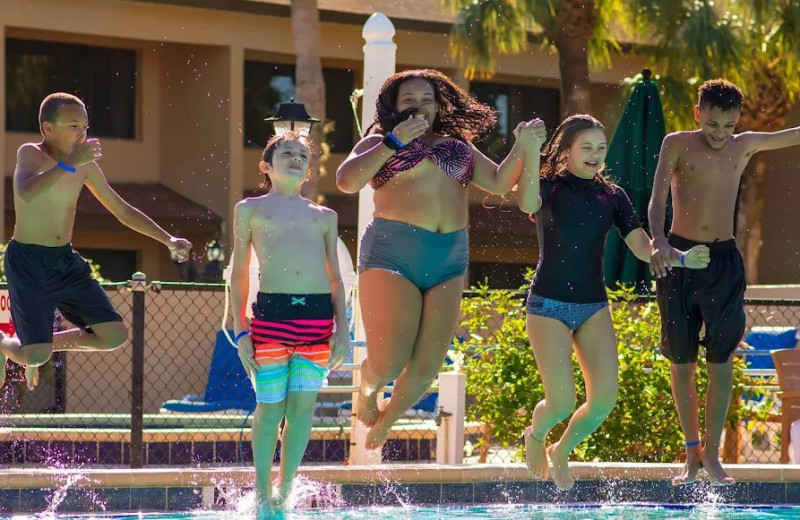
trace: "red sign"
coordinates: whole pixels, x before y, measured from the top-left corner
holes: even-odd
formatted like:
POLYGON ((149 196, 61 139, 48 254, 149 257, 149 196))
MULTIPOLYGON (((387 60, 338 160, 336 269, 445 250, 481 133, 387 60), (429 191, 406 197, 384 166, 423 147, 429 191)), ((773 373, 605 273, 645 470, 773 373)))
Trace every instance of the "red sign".
POLYGON ((15 335, 15 330, 11 319, 10 302, 10 296, 8 290, 0 290, 0 331, 1 331, 8 335, 15 335))

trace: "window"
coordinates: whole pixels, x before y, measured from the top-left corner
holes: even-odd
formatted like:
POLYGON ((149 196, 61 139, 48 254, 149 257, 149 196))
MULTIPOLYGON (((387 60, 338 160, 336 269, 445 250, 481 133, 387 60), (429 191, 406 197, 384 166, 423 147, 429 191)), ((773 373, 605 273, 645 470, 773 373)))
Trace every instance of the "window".
POLYGON ((470 86, 471 94, 480 101, 498 110, 498 120, 496 126, 486 138, 476 144, 480 150, 495 160, 502 160, 510 150, 513 144, 513 130, 519 122, 537 117, 543 119, 551 134, 559 122, 560 103, 558 90, 554 89, 495 83, 478 82, 472 82, 470 86))
POLYGON ((79 252, 82 256, 98 266, 101 276, 106 279, 113 282, 117 282, 130 280, 133 274, 138 270, 137 263, 137 252, 132 250, 116 250, 102 249, 78 248, 79 252))
POLYGON ((39 133, 38 114, 40 103, 48 94, 61 91, 76 95, 86 103, 90 124, 90 136, 109 137, 131 139, 135 137, 135 113, 137 62, 136 51, 131 50, 32 40, 6 39, 6 129, 10 131, 39 133))
MULTIPOLYGON (((267 140, 275 132, 271 124, 262 120, 275 114, 279 104, 296 97, 294 65, 280 64, 252 61, 245 61, 245 92, 244 137, 246 146, 263 148, 267 140)), ((326 139, 333 153, 348 153, 354 144, 353 134, 354 117, 349 98, 354 86, 354 71, 347 69, 323 68, 326 94, 326 119, 334 122, 334 130, 327 135, 326 139)), ((317 114, 311 114, 312 117, 324 119, 317 114)))

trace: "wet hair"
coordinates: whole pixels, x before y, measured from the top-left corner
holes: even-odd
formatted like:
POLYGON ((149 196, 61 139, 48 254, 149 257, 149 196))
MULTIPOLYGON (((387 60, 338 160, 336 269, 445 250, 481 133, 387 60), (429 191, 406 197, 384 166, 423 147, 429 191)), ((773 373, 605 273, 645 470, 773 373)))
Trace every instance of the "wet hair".
MULTIPOLYGON (((271 164, 275 153, 280 145, 288 142, 297 141, 305 145, 310 155, 312 148, 312 142, 307 134, 296 131, 288 131, 279 135, 275 135, 269 139, 262 153, 262 161, 271 164)), ((268 192, 271 190, 272 184, 268 174, 260 171, 260 175, 263 175, 263 180, 258 186, 268 192)))
POLYGON ((58 115, 61 107, 68 105, 77 105, 85 108, 84 102, 74 95, 62 92, 49 94, 41 103, 39 113, 39 119, 40 131, 44 122, 54 123, 58 115))
POLYGON ((701 109, 710 108, 708 109, 718 108, 723 111, 733 110, 737 110, 741 109, 743 101, 743 94, 740 88, 734 84, 723 79, 715 79, 704 82, 698 89, 698 107, 701 109))
MULTIPOLYGON (((567 164, 566 152, 575 142, 580 133, 588 130, 597 129, 605 131, 604 127, 600 121, 588 114, 577 114, 568 117, 557 127, 551 139, 540 154, 540 170, 541 176, 549 180, 562 176, 567 164)), ((605 163, 595 175, 595 179, 601 184, 607 193, 613 193, 614 185, 604 176, 605 163)))
POLYGON ((480 138, 493 128, 498 117, 495 110, 472 97, 441 72, 431 69, 415 69, 397 73, 389 77, 381 87, 376 103, 376 112, 374 122, 367 130, 366 135, 372 132, 385 134, 393 130, 395 126, 406 119, 416 111, 412 108, 398 113, 396 109, 400 87, 404 82, 415 79, 423 79, 432 86, 438 110, 432 125, 433 132, 440 135, 448 135, 463 141, 472 141, 480 138))

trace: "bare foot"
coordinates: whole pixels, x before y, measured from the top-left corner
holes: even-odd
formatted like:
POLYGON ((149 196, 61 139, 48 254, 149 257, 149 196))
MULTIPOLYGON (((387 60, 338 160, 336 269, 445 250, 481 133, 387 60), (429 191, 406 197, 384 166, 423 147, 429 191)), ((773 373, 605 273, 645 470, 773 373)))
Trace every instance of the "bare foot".
POLYGON ((256 497, 256 520, 268 520, 273 518, 274 508, 272 504, 272 499, 268 497, 256 497))
POLYGON ((39 382, 39 371, 38 367, 32 366, 26 366, 26 373, 27 389, 33 391, 39 382))
POLYGON ((377 391, 369 395, 364 393, 363 383, 358 392, 358 400, 356 412, 357 417, 362 423, 368 427, 372 426, 376 423, 380 411, 378 407, 377 400, 378 395, 377 391))
POLYGON ((550 446, 550 447, 547 451, 553 466, 553 480, 555 484, 560 490, 565 491, 571 489, 574 485, 574 481, 570 475, 568 463, 568 454, 561 454, 558 450, 559 444, 558 442, 550 446))
POLYGON ((719 460, 718 456, 704 454, 702 460, 702 466, 705 470, 712 485, 713 486, 729 486, 735 484, 735 480, 726 473, 719 460))
POLYGON ((686 461, 680 471, 672 480, 673 486, 678 486, 688 484, 695 482, 698 471, 703 467, 703 462, 695 453, 688 453, 686 461))
POLYGON ((375 450, 381 448, 386 441, 391 430, 391 424, 385 424, 384 417, 382 410, 374 424, 369 430, 366 437, 365 444, 366 449, 371 450, 375 450))
POLYGON ((6 376, 6 357, 1 351, 0 354, 0 387, 2 387, 4 383, 6 376))
POLYGON ((533 434, 533 427, 529 426, 525 431, 523 436, 525 445, 526 465, 535 478, 543 480, 547 479, 549 475, 549 468, 548 457, 544 442, 535 438, 533 434))

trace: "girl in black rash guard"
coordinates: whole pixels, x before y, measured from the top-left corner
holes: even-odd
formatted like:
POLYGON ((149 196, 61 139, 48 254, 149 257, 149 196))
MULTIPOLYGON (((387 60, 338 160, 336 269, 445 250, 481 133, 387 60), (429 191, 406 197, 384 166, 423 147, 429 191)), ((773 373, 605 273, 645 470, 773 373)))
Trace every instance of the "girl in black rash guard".
MULTIPOLYGON (((534 409, 531 426, 525 430, 526 463, 534 476, 544 479, 548 476, 548 454, 553 466, 553 480, 560 489, 570 489, 574 483, 569 474, 568 455, 605 420, 616 402, 618 370, 616 344, 605 288, 602 265, 604 246, 607 234, 613 224, 637 258, 648 262, 651 254, 651 241, 641 226, 626 193, 603 177, 606 140, 603 125, 590 115, 573 115, 562 122, 541 155, 541 172, 524 170, 518 186, 519 209, 535 215, 540 257, 528 297, 526 326, 544 387, 545 397, 534 409), (574 414, 576 395, 571 360, 573 344, 585 379, 587 400, 574 414), (547 450, 544 442, 548 431, 572 414, 569 424, 562 437, 547 450)), ((709 248, 700 245, 683 253, 675 267, 704 268, 709 262, 709 248)))

